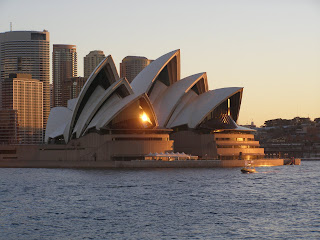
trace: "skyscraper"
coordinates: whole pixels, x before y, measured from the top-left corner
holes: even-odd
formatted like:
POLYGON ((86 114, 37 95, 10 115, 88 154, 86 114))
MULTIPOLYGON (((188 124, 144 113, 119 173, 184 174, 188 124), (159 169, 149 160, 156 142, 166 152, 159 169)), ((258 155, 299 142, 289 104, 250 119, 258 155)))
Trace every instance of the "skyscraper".
POLYGON ((7 110, 17 110, 18 128, 19 142, 25 144, 34 144, 43 142, 43 84, 40 80, 32 79, 31 74, 10 74, 2 83, 2 92, 3 108, 7 110))
POLYGON ((96 50, 92 51, 84 57, 84 77, 88 79, 88 78, 90 75, 94 70, 99 63, 105 58, 105 54, 100 50, 96 50))
POLYGON ((133 79, 147 66, 153 61, 146 58, 147 57, 133 56, 128 56, 124 58, 120 64, 120 76, 121 78, 126 77, 129 82, 132 82, 133 79))
POLYGON ((1 109, 0 107, 0 123, 1 121, 0 128, 0 145, 3 144, 17 144, 18 142, 18 128, 17 115, 17 111, 13 109, 1 109))
POLYGON ((54 107, 53 100, 53 85, 51 82, 49 86, 50 86, 50 109, 54 107))
POLYGON ((53 47, 53 62, 52 60, 53 66, 53 99, 54 107, 63 106, 62 99, 62 85, 63 81, 69 78, 77 77, 77 54, 75 45, 70 45, 54 44, 53 47))
POLYGON ((33 78, 38 80, 43 83, 43 128, 45 129, 50 110, 50 91, 49 87, 50 75, 50 49, 49 32, 45 30, 41 31, 13 31, 0 33, 0 84, 5 78, 9 78, 9 74, 14 73, 22 73, 31 74, 33 78))
POLYGON ((68 100, 75 98, 77 98, 79 94, 87 79, 88 78, 80 77, 72 77, 74 78, 69 78, 64 80, 62 83, 62 103, 64 107, 67 107, 68 105, 68 100))

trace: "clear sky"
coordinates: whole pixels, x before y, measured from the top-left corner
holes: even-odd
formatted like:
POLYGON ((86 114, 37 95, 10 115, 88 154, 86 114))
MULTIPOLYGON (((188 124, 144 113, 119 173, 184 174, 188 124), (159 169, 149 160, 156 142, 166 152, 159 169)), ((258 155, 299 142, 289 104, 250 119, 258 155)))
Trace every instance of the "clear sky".
POLYGON ((226 87, 244 87, 244 94, 238 123, 245 124, 253 121, 259 126, 269 119, 278 118, 309 117, 313 119, 320 116, 320 1, 315 0, 175 0, 148 1, 144 0, 102 0, 56 0, 52 1, 42 0, 0 0, 0 32, 10 31, 10 21, 14 30, 40 30, 47 29, 50 33, 51 44, 77 44, 78 60, 78 74, 83 77, 83 57, 93 50, 103 50, 106 55, 112 55, 118 68, 122 58, 128 55, 145 56, 150 59, 154 59, 174 49, 181 49, 181 77, 201 72, 207 72, 210 89, 226 87))

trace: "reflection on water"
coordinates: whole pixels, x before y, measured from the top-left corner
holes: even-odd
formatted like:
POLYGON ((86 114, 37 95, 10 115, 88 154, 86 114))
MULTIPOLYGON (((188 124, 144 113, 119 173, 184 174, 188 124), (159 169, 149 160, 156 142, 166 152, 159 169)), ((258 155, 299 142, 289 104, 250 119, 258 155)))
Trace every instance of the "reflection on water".
POLYGON ((240 168, 228 169, 170 169, 136 170, 83 170, 61 169, 0 169, 0 222, 1 230, 0 239, 247 239, 317 239, 320 235, 320 187, 320 162, 302 162, 302 166, 257 167, 257 174, 241 174, 240 168))
POLYGON ((274 168, 270 167, 256 167, 256 173, 264 174, 273 173, 277 173, 281 171, 279 170, 275 170, 274 168))

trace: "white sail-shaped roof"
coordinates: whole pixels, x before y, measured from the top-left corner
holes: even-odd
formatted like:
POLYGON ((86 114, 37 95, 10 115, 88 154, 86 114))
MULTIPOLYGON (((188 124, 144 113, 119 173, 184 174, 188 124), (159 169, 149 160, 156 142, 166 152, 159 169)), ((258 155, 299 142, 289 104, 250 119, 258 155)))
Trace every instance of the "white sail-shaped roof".
POLYGON ((151 63, 145 68, 135 77, 131 83, 132 88, 135 94, 139 95, 144 93, 148 93, 153 84, 163 69, 168 66, 169 77, 171 82, 169 83, 172 84, 175 82, 180 80, 180 49, 168 53, 162 56, 155 60, 151 63))
POLYGON ((72 111, 70 109, 63 107, 56 107, 51 109, 47 124, 45 135, 45 142, 48 142, 49 138, 54 138, 63 135, 66 126, 70 120, 72 115, 72 111))
POLYGON ((162 127, 166 127, 166 125, 173 112, 179 103, 181 98, 192 88, 199 82, 199 85, 203 85, 200 88, 198 95, 208 91, 207 77, 206 73, 197 73, 199 74, 192 75, 180 80, 169 87, 153 102, 153 105, 158 118, 159 126, 162 127))
MULTIPOLYGON (((79 138, 82 133, 83 133, 85 129, 89 124, 92 119, 99 109, 101 109, 103 104, 106 104, 106 100, 121 86, 125 88, 124 94, 123 92, 122 95, 126 96, 130 94, 133 94, 131 87, 128 82, 125 78, 123 78, 114 83, 108 88, 106 90, 102 89, 103 92, 100 93, 95 96, 91 97, 87 104, 85 105, 82 116, 79 118, 75 126, 73 133, 76 133, 76 137, 79 138)), ((118 97, 118 101, 120 101, 122 97, 118 97)))
POLYGON ((171 128, 182 125, 188 125, 189 128, 195 128, 206 116, 223 102, 233 95, 238 92, 242 92, 243 88, 239 87, 232 87, 228 88, 225 88, 209 91, 200 95, 189 104, 186 105, 168 125, 169 128, 171 128))
POLYGON ((198 73, 180 80, 180 50, 174 50, 158 58, 141 71, 130 84, 125 78, 119 79, 115 65, 110 55, 101 62, 90 76, 81 91, 77 99, 69 100, 67 108, 60 107, 52 109, 48 120, 45 138, 46 143, 51 138, 58 138, 59 142, 63 136, 66 143, 72 138, 79 138, 89 132, 94 131, 104 133, 106 129, 129 129, 146 128, 151 129, 159 126, 163 128, 173 128, 178 126, 185 125, 190 128, 198 128, 215 127, 216 116, 222 111, 226 111, 226 99, 231 106, 228 110, 229 117, 237 121, 242 95, 243 88, 225 88, 208 91, 207 73, 198 73), (145 124, 139 117, 141 113, 149 116, 150 125, 145 124))
POLYGON ((75 99, 71 99, 67 101, 67 108, 71 110, 72 111, 73 111, 75 107, 78 100, 78 98, 73 98, 75 99))
POLYGON ((92 73, 83 87, 80 93, 76 104, 73 113, 69 127, 69 129, 67 129, 66 142, 68 142, 73 131, 76 126, 78 120, 81 119, 82 111, 85 110, 85 112, 104 94, 104 90, 111 86, 114 82, 118 81, 119 77, 111 55, 109 55, 100 63, 92 73))
POLYGON ((104 111, 103 115, 99 117, 99 121, 97 123, 95 127, 98 130, 108 125, 108 123, 118 115, 118 114, 132 103, 141 98, 144 98, 148 104, 152 113, 152 116, 148 116, 153 118, 155 122, 155 125, 158 126, 157 119, 152 107, 152 105, 149 101, 149 99, 146 94, 137 95, 133 94, 132 94, 123 99, 115 104, 114 104, 104 111))

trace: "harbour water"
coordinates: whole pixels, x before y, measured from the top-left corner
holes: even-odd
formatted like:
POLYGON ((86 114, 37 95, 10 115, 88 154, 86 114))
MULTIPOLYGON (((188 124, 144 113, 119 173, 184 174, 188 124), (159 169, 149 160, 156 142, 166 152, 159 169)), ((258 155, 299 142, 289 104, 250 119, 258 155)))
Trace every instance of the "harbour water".
POLYGON ((320 239, 320 162, 302 162, 300 166, 259 167, 256 174, 241 174, 240 168, 222 169, 174 169, 104 170, 53 169, 34 169, 4 168, 0 169, 0 239, 320 239))

